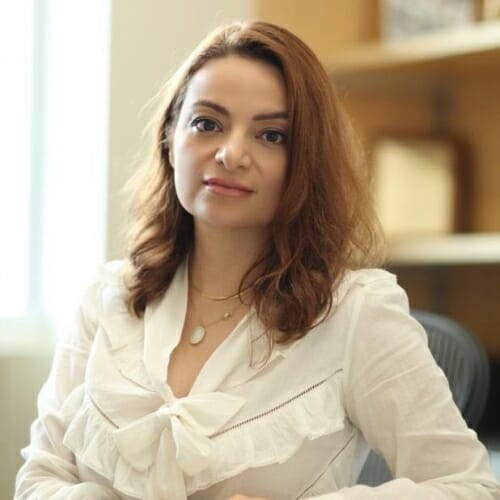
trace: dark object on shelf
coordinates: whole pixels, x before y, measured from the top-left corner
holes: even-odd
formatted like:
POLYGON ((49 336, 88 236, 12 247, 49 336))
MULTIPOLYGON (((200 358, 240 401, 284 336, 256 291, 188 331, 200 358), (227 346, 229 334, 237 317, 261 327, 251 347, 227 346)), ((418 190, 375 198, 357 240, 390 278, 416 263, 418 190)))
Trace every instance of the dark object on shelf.
POLYGON ((476 7, 473 0, 421 0, 417 2, 410 0, 382 0, 381 5, 380 18, 381 36, 386 39, 403 38, 423 32, 433 31, 463 25, 474 21, 476 17, 476 7))
MULTIPOLYGON (((470 428, 477 429, 480 420, 484 410, 488 394, 490 377, 489 363, 483 347, 478 342, 465 328, 455 321, 433 313, 413 310, 412 315, 420 322, 427 332, 429 343, 429 347, 436 361, 447 377, 454 400, 470 428)), ((372 486, 376 486, 390 480, 392 476, 383 458, 371 451, 358 479, 358 483, 372 486)))

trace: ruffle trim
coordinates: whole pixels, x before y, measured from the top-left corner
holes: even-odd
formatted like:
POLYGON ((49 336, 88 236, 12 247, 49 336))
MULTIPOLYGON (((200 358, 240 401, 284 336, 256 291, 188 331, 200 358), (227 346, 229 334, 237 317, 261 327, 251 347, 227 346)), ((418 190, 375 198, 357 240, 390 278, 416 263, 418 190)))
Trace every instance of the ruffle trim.
MULTIPOLYGON (((295 454, 306 439, 312 440, 341 430, 344 426, 345 412, 341 400, 340 377, 336 374, 285 402, 258 415, 240 422, 234 421, 212 438, 215 448, 212 461, 207 468, 194 476, 185 476, 188 495, 239 474, 250 468, 285 462, 295 454)), ((119 453, 112 434, 117 427, 94 404, 82 385, 73 391, 64 404, 63 413, 68 425, 63 442, 82 463, 107 479, 119 493, 143 499, 148 472, 139 472, 126 463, 119 453)))
POLYGON ((246 469, 274 464, 284 463, 296 454, 306 439, 312 440, 344 429, 345 411, 341 399, 340 377, 336 373, 331 378, 304 391, 292 399, 240 423, 236 422, 214 437, 215 446, 214 459, 208 468, 188 480, 187 485, 188 495, 241 473, 246 469))
POLYGON ((75 454, 79 461, 105 478, 109 480, 115 490, 126 495, 143 499, 145 486, 145 475, 131 468, 120 455, 114 441, 113 432, 117 427, 98 410, 90 399, 83 384, 73 391, 65 402, 62 410, 64 417, 68 424, 62 443, 75 454))

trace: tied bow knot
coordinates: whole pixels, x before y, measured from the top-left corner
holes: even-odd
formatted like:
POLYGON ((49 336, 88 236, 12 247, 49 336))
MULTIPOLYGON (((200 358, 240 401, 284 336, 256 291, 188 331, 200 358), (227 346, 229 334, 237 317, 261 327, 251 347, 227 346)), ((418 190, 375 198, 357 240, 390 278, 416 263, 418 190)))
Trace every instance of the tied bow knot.
POLYGON ((157 423, 163 428, 171 427, 171 417, 179 417, 181 412, 179 406, 176 401, 176 403, 170 407, 166 404, 162 406, 155 412, 152 414, 157 418, 158 422, 157 423))
POLYGON ((114 432, 115 443, 122 458, 137 471, 144 472, 151 468, 148 474, 148 482, 158 483, 148 485, 148 490, 160 492, 167 488, 172 498, 178 498, 174 491, 180 488, 185 492, 183 474, 192 475, 199 473, 209 465, 214 446, 209 436, 220 430, 225 423, 238 412, 245 402, 244 398, 221 393, 209 393, 189 396, 175 400, 172 405, 165 404, 155 411, 114 432))

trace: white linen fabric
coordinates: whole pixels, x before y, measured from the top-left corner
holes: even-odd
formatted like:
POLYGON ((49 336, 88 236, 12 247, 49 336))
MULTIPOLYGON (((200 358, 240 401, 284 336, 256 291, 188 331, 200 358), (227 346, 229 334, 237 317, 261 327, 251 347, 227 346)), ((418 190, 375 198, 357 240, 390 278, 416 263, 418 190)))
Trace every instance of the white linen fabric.
POLYGON ((274 499, 317 498, 327 500, 385 499, 500 499, 499 487, 489 467, 487 453, 472 430, 468 429, 453 402, 446 379, 427 349, 425 331, 408 313, 407 298, 393 275, 381 270, 349 271, 334 294, 334 307, 326 320, 292 345, 276 345, 266 361, 268 345, 264 330, 255 313, 250 311, 209 358, 186 397, 176 399, 165 378, 170 355, 180 339, 187 303, 187 268, 183 264, 163 298, 148 306, 142 320, 129 315, 124 304, 123 263, 116 261, 103 266, 100 279, 88 289, 78 313, 77 328, 59 343, 51 373, 39 396, 39 416, 32 426, 30 445, 22 451, 25 462, 17 475, 15 499, 116 499, 223 500, 237 493, 274 499), (368 452, 368 444, 385 457, 396 479, 374 489, 354 484, 368 452))

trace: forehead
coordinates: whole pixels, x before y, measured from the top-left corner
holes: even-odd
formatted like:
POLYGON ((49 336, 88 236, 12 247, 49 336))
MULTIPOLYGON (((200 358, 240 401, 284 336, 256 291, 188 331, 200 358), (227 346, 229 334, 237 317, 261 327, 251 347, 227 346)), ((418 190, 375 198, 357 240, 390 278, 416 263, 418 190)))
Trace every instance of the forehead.
POLYGON ((213 59, 206 63, 192 78, 188 85, 184 103, 189 105, 201 99, 213 100, 229 108, 235 106, 240 107, 244 106, 261 111, 286 111, 286 89, 281 73, 276 67, 266 62, 234 55, 213 59))

